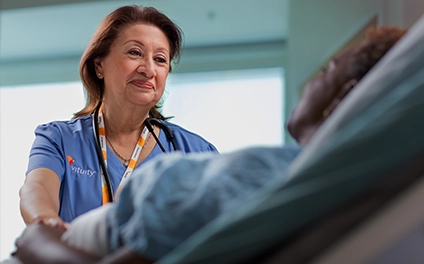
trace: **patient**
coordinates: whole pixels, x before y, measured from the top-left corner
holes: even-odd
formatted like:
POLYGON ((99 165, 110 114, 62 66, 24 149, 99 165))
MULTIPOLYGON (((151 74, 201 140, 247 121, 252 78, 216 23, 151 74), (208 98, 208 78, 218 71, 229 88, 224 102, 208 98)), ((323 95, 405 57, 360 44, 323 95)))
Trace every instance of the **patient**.
MULTIPOLYGON (((209 222, 218 218, 231 217, 231 212, 249 201, 258 190, 272 184, 275 179, 285 179, 286 171, 301 149, 296 147, 284 146, 282 147, 256 147, 225 154, 217 155, 211 153, 187 155, 176 153, 159 157, 139 168, 123 188, 116 203, 101 207, 77 218, 66 232, 52 223, 39 222, 28 226, 16 243, 18 249, 13 255, 26 263, 150 263, 164 256, 209 222)), ((306 85, 304 93, 287 124, 288 130, 301 145, 306 145, 315 132, 353 87, 400 38, 406 32, 394 27, 384 27, 370 31, 360 45, 332 59, 326 71, 306 85)))
POLYGON ((288 121, 287 128, 293 138, 295 138, 299 144, 306 145, 310 139, 325 120, 336 108, 340 102, 362 78, 398 40, 406 32, 396 27, 383 27, 376 30, 369 30, 365 39, 357 46, 333 58, 327 67, 323 69, 323 73, 306 84, 303 94, 288 121))

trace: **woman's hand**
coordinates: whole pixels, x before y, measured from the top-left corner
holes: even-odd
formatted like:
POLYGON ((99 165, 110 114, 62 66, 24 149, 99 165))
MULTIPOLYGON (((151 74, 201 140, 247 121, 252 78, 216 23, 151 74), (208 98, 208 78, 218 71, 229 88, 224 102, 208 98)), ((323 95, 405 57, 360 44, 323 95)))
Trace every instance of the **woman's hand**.
POLYGON ((41 222, 46 225, 55 228, 57 227, 65 230, 66 231, 68 229, 69 225, 69 223, 65 222, 60 218, 58 217, 54 217, 56 218, 50 218, 36 219, 36 222, 41 222))

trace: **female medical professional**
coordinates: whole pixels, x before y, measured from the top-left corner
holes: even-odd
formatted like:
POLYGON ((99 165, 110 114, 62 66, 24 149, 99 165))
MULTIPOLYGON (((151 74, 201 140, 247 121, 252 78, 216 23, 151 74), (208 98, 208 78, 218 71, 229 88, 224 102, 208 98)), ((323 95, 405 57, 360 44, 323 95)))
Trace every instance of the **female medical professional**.
POLYGON ((83 54, 80 65, 80 75, 87 94, 87 105, 69 121, 57 121, 38 126, 35 132, 36 137, 31 150, 26 179, 20 190, 20 206, 22 215, 26 224, 32 223, 35 219, 58 221, 61 225, 90 210, 112 201, 116 193, 137 166, 166 151, 198 152, 217 151, 214 146, 200 136, 169 122, 158 110, 160 100, 164 92, 167 77, 172 68, 170 64, 179 58, 182 40, 181 30, 166 16, 155 9, 136 6, 125 6, 113 11, 102 21, 83 54))

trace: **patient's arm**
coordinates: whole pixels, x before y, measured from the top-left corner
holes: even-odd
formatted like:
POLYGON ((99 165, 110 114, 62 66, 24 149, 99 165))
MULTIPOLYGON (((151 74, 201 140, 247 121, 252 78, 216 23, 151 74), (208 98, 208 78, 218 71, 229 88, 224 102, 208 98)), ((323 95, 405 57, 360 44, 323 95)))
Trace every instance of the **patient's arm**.
POLYGON ((67 246, 60 241, 60 237, 63 233, 64 229, 55 227, 51 227, 40 222, 28 225, 21 236, 16 241, 17 250, 12 256, 19 258, 24 263, 78 263, 95 263, 97 259, 85 253, 81 253, 73 248, 67 246))
POLYGON ((148 260, 129 248, 125 247, 122 247, 121 249, 115 252, 113 253, 115 254, 110 254, 102 259, 98 262, 96 263, 121 264, 149 264, 154 262, 149 260, 148 260))
POLYGON ((60 236, 64 233, 64 228, 55 228, 39 222, 28 225, 21 237, 16 240, 17 251, 12 255, 18 258, 24 263, 43 263, 47 264, 52 263, 108 263, 112 264, 127 263, 152 263, 152 261, 147 260, 130 249, 126 248, 123 248, 101 259, 73 247, 69 246, 60 240, 60 236))

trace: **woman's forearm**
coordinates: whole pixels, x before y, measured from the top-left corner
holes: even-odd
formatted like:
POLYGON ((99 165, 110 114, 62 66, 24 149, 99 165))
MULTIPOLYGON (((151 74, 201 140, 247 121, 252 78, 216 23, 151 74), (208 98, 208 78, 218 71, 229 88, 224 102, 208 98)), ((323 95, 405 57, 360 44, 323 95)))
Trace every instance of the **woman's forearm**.
POLYGON ((36 219, 51 218, 58 218, 58 209, 47 192, 45 191, 43 187, 38 184, 29 183, 24 185, 20 190, 20 206, 21 214, 26 224, 32 224, 36 219))
POLYGON ((53 171, 46 169, 36 169, 28 174, 25 182, 19 191, 20 199, 20 208, 22 216, 26 224, 33 223, 37 219, 59 218, 58 214, 59 210, 59 194, 60 182, 58 176, 53 171))

